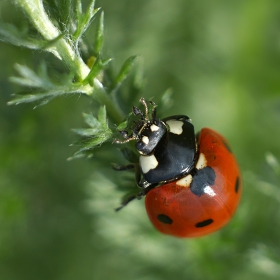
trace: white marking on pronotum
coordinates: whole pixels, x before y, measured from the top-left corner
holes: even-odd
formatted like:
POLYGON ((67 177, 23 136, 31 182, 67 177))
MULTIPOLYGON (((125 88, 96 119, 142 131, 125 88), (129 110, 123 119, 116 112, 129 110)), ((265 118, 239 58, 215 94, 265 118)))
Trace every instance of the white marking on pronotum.
POLYGON ((155 156, 153 155, 149 155, 151 156, 140 156, 140 165, 143 172, 144 173, 146 174, 147 173, 151 170, 156 168, 158 166, 158 162, 155 156))
POLYGON ((193 179, 191 174, 188 174, 188 175, 177 181, 176 184, 177 185, 184 187, 190 187, 190 185, 192 181, 192 179, 193 179))
POLYGON ((206 186, 204 189, 204 193, 205 193, 212 197, 215 196, 216 196, 216 194, 213 189, 209 186, 206 186))
POLYGON ((150 130, 153 132, 160 130, 159 129, 159 127, 157 125, 153 124, 150 126, 150 130))
POLYGON ((183 131, 183 124, 185 124, 181 121, 176 120, 172 119, 173 120, 169 120, 166 122, 170 128, 170 132, 174 134, 181 135, 183 131))
POLYGON ((196 170, 197 168, 198 170, 203 168, 207 166, 207 161, 204 154, 202 153, 200 153, 199 156, 196 166, 196 170))
POLYGON ((149 144, 149 138, 147 136, 143 136, 142 138, 142 142, 147 145, 149 144))

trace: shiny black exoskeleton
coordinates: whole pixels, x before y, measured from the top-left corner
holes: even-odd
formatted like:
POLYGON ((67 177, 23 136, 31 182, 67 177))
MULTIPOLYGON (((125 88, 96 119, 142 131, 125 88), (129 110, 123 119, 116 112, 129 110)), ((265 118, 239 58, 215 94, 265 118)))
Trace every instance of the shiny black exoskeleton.
MULTIPOLYGON (((141 110, 136 107, 133 107, 133 112, 136 116, 140 116, 139 122, 138 120, 132 129, 132 134, 130 135, 125 131, 121 132, 125 140, 121 141, 116 139, 116 143, 126 143, 132 140, 136 140, 136 148, 140 154, 139 161, 141 172, 143 178, 138 183, 140 187, 145 188, 151 186, 178 179, 188 173, 194 166, 196 154, 196 140, 193 126, 187 116, 181 115, 170 116, 161 120, 156 117, 156 111, 154 107, 150 115, 148 106, 144 98, 140 98, 140 102, 144 105, 145 111, 145 115, 141 110)), ((154 103, 150 102, 150 104, 154 106, 154 103)))

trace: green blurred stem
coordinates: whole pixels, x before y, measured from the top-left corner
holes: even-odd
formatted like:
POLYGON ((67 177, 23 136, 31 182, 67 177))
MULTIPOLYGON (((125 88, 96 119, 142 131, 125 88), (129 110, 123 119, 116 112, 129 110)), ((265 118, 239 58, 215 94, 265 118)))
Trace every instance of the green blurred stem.
MULTIPOLYGON (((53 24, 46 13, 43 5, 42 0, 13 0, 14 3, 22 8, 26 14, 29 19, 38 31, 46 40, 50 41, 54 40, 62 34, 60 32, 53 24)), ((87 76, 90 70, 75 50, 62 38, 55 43, 56 55, 61 60, 75 73, 77 77, 80 81, 84 80, 87 76)), ((113 122, 120 123, 123 119, 123 113, 117 105, 111 98, 104 89, 102 83, 95 79, 94 84, 94 88, 87 86, 85 87, 88 95, 93 97, 97 99, 100 103, 106 106, 108 114, 113 122)))

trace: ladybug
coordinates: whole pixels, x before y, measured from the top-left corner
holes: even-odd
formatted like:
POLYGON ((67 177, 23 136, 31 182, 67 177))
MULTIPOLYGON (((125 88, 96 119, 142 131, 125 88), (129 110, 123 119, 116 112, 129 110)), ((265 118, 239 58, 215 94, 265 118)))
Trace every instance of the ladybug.
MULTIPOLYGON (((140 101, 145 109, 145 113, 133 106, 133 113, 141 118, 131 127, 132 132, 129 136, 128 131, 120 131, 125 140, 115 140, 116 143, 126 143, 132 140, 136 141, 136 148, 140 155, 138 164, 133 165, 136 169, 137 182, 141 190, 138 195, 130 197, 115 210, 119 210, 131 200, 146 196, 145 203, 147 213, 153 225, 162 233, 178 237, 199 237, 213 232, 224 226, 232 217, 238 205, 241 194, 241 180, 238 165, 226 139, 215 131, 209 128, 204 128, 196 135, 190 118, 184 115, 176 115, 161 119, 157 118, 155 104, 151 101, 152 111, 143 97, 140 101)), ((127 169, 122 167, 117 170, 127 169)))

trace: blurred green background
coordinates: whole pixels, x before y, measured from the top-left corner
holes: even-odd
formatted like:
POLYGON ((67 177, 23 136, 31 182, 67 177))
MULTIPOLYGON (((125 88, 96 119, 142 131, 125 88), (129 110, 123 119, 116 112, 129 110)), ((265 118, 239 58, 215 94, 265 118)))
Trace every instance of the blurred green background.
MULTIPOLYGON (((15 75, 14 64, 19 63, 35 67, 44 56, 40 53, 14 47, 0 42, 0 199, 0 278, 4 280, 47 279, 57 280, 92 279, 135 279, 139 280, 176 279, 280 279, 280 167, 278 162, 280 149, 280 0, 211 0, 144 0, 140 1, 126 0, 113 1, 99 0, 96 6, 101 6, 105 13, 105 53, 114 59, 116 70, 129 55, 140 54, 143 62, 146 85, 143 95, 158 101, 165 90, 172 89, 174 102, 170 110, 164 116, 180 113, 190 115, 197 131, 205 126, 214 128, 228 138, 242 169, 244 190, 240 207, 230 224, 219 232, 197 239, 179 239, 162 235, 153 229, 147 218, 143 201, 135 201, 117 214, 112 210, 119 204, 122 194, 116 188, 122 175, 111 170, 109 163, 121 161, 119 152, 97 153, 98 159, 66 161, 75 150, 68 145, 78 139, 70 129, 84 126, 81 113, 91 111, 89 100, 83 97, 61 98, 35 110, 32 105, 6 106, 11 94, 20 89, 8 82, 8 76, 15 75)), ((0 7, 2 20, 20 25, 23 19, 21 12, 8 1, 1 0, 0 7)), ((53 58, 47 55, 50 65, 53 58)))

